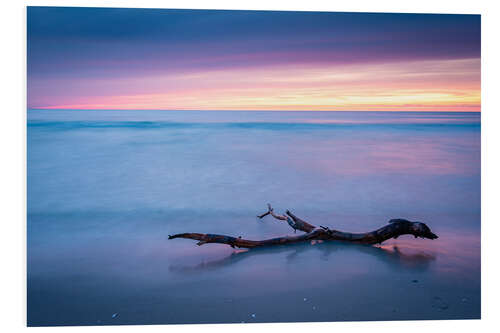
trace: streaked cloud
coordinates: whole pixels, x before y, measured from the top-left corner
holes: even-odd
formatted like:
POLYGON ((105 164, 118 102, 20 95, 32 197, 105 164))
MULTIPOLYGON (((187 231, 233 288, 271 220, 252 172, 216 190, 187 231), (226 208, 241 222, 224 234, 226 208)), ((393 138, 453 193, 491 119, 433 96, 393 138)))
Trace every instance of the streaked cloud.
POLYGON ((318 110, 480 111, 480 23, 478 15, 365 14, 227 11, 176 11, 89 9, 42 9, 36 7, 31 9, 28 22, 28 108, 109 109, 318 110), (84 13, 96 14, 91 21, 84 13))

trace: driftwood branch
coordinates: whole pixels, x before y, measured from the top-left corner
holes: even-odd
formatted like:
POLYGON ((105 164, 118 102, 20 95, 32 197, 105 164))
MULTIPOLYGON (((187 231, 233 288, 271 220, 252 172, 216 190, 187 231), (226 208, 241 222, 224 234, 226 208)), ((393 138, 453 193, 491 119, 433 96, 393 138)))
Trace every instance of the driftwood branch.
POLYGON ((294 215, 288 210, 286 211, 286 215, 281 215, 274 213, 274 210, 270 204, 268 204, 268 211, 258 216, 261 220, 264 216, 270 215, 276 219, 281 220, 287 221, 287 223, 293 228, 295 233, 297 229, 308 233, 309 232, 313 231, 316 227, 299 218, 294 215))
POLYGON ((276 214, 270 204, 268 204, 268 211, 258 216, 260 218, 270 215, 276 219, 286 221, 295 231, 299 230, 304 232, 304 234, 295 236, 287 236, 262 240, 250 240, 223 235, 213 234, 189 233, 185 233, 169 235, 169 239, 182 238, 197 240, 199 246, 209 243, 227 244, 234 248, 251 248, 290 244, 304 242, 313 240, 334 241, 343 241, 364 244, 374 244, 381 243, 389 239, 398 237, 407 234, 417 237, 432 239, 438 238, 425 223, 419 222, 413 222, 403 219, 393 219, 385 226, 373 231, 364 233, 351 233, 334 230, 324 226, 317 227, 297 217, 287 210, 285 215, 276 214))

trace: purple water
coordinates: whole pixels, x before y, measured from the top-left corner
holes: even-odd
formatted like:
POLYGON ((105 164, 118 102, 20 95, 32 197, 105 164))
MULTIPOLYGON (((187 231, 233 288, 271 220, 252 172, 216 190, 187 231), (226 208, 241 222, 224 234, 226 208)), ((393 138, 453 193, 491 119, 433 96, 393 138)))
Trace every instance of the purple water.
POLYGON ((29 110, 27 131, 28 215, 28 325, 78 325, 318 321, 480 318, 480 113, 472 113, 167 111, 64 111, 29 110), (255 216, 265 211, 269 201, 279 213, 289 209, 314 225, 325 225, 344 231, 369 231, 384 225, 392 217, 426 222, 441 238, 431 241, 403 236, 377 247, 337 244, 309 244, 245 252, 222 245, 207 244, 199 248, 193 240, 167 240, 168 234, 183 232, 219 233, 253 239, 269 238, 294 233, 288 226, 268 217, 259 221, 255 216))

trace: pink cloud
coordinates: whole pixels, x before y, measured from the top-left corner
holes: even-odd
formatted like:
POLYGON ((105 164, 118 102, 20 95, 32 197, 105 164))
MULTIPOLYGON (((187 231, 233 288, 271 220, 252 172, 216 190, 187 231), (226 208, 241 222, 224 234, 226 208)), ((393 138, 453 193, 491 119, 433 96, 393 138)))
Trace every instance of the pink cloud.
POLYGON ((33 79, 29 92, 41 96, 29 106, 35 108, 106 109, 172 109, 243 110, 357 110, 480 111, 480 59, 443 60, 402 61, 387 63, 338 64, 288 64, 219 69, 207 69, 195 71, 170 73, 166 72, 128 77, 99 79, 85 78, 57 78, 40 81, 33 79), (58 91, 57 87, 65 87, 58 91))

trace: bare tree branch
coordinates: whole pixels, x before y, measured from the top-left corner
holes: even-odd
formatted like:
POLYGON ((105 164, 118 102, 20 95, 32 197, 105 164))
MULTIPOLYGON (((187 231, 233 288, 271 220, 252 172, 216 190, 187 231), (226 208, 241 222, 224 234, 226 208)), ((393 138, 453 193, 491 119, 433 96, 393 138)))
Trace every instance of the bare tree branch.
POLYGON ((275 214, 270 204, 268 204, 268 211, 258 217, 261 218, 269 214, 279 220, 286 220, 291 227, 295 230, 300 230, 306 232, 298 236, 287 236, 262 240, 250 240, 223 235, 214 234, 186 233, 169 235, 169 239, 182 238, 197 240, 199 246, 209 243, 227 244, 234 248, 250 248, 281 245, 303 242, 314 240, 354 242, 364 244, 374 244, 381 243, 391 238, 396 238, 402 235, 408 234, 423 238, 434 239, 438 238, 425 223, 419 222, 413 222, 403 219, 393 219, 389 221, 389 224, 371 232, 361 233, 353 233, 338 231, 322 226, 318 228, 293 215, 289 210, 285 213, 289 216, 275 214))
POLYGON ((287 209, 286 214, 289 216, 281 215, 274 213, 274 210, 270 204, 268 204, 268 211, 258 216, 261 220, 264 216, 270 215, 276 219, 281 220, 287 221, 287 222, 294 231, 299 230, 307 233, 313 231, 316 227, 306 222, 295 216, 289 211, 287 209))

